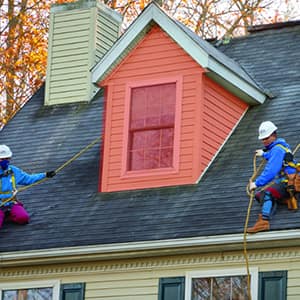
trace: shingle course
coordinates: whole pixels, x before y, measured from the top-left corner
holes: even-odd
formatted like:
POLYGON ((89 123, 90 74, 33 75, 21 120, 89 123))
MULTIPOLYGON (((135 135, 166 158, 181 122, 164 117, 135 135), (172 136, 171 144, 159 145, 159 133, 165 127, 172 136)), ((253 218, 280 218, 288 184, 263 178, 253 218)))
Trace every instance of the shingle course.
MULTIPOLYGON (((99 143, 49 181, 20 193, 19 197, 24 203, 31 216, 31 223, 25 226, 7 224, 1 229, 0 240, 0 252, 51 248, 178 238, 200 236, 242 233, 248 205, 248 197, 245 191, 245 187, 253 171, 252 164, 254 150, 261 146, 257 138, 257 129, 261 121, 272 120, 279 127, 278 134, 288 140, 293 149, 299 142, 300 130, 299 114, 300 106, 300 25, 276 30, 261 31, 242 38, 233 39, 230 44, 219 48, 227 55, 241 64, 244 68, 258 84, 270 90, 276 97, 250 109, 198 184, 193 185, 111 193, 98 193, 99 164, 101 159, 101 144, 99 143)), ((99 96, 91 104, 79 104, 51 107, 43 107, 43 89, 41 89, 1 132, 1 142, 9 145, 14 152, 13 163, 29 172, 41 172, 57 168, 92 141, 102 135, 103 98, 99 96)), ((292 229, 300 227, 300 211, 293 213, 287 211, 286 207, 279 207, 277 214, 271 222, 271 230, 292 229)), ((249 222, 254 222, 260 209, 258 205, 254 204, 249 222)))

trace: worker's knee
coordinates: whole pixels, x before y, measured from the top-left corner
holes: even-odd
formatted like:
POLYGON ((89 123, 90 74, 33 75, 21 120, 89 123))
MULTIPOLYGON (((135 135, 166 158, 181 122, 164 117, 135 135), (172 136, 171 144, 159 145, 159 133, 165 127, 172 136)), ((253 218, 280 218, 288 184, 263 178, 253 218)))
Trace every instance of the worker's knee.
POLYGON ((265 191, 263 199, 263 202, 272 201, 273 201, 273 197, 271 192, 269 191, 265 191))
POLYGON ((262 192, 257 192, 255 195, 255 199, 261 204, 262 204, 267 201, 272 201, 274 200, 271 192, 269 191, 260 191, 262 192))
POLYGON ((13 222, 20 224, 24 224, 28 223, 30 218, 29 215, 21 203, 18 203, 12 206, 10 213, 10 220, 13 222))

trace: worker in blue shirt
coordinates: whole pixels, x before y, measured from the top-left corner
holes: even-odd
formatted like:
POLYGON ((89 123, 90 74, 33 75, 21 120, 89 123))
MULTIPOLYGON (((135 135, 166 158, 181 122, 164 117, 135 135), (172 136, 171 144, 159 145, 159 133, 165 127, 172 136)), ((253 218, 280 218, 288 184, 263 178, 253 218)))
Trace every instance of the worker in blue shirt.
POLYGON ((17 187, 19 185, 29 185, 45 178, 46 177, 50 178, 56 175, 56 171, 45 172, 47 173, 28 174, 16 166, 10 165, 10 161, 12 156, 12 152, 8 146, 4 145, 0 145, 0 229, 6 219, 13 222, 20 224, 25 224, 29 222, 29 216, 22 203, 16 199, 17 187))
MULTIPOLYGON (((265 148, 263 149, 256 150, 256 155, 265 158, 267 162, 264 169, 261 174, 257 177, 255 181, 250 181, 249 186, 249 190, 252 191, 260 187, 270 184, 265 190, 258 193, 255 196, 258 201, 262 203, 262 211, 253 227, 247 229, 247 233, 254 233, 262 231, 266 231, 270 229, 270 224, 269 222, 271 217, 275 212, 277 203, 280 203, 288 200, 291 196, 290 192, 288 189, 287 176, 294 175, 296 171, 292 153, 290 147, 284 139, 277 137, 276 131, 278 128, 270 121, 265 121, 260 126, 258 139, 261 140, 265 148)), ((288 187, 292 189, 292 185, 288 187)))

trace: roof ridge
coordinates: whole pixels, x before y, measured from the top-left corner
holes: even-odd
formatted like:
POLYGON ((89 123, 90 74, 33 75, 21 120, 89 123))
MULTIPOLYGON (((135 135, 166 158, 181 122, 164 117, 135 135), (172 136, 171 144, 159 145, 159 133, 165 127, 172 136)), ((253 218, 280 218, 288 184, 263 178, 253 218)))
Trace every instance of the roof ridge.
POLYGON ((250 33, 261 31, 276 29, 282 29, 288 27, 299 26, 300 24, 300 20, 293 20, 291 21, 290 21, 274 23, 265 24, 255 25, 247 27, 247 31, 250 33))

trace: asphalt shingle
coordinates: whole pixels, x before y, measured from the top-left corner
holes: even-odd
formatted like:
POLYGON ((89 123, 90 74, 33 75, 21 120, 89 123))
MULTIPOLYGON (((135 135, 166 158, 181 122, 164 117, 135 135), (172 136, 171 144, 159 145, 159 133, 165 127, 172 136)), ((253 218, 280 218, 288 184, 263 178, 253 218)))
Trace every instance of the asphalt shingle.
MULTIPOLYGON (((246 184, 252 173, 252 162, 254 150, 262 146, 257 139, 257 130, 260 123, 265 120, 272 120, 279 128, 278 133, 290 143, 293 149, 299 142, 300 130, 299 112, 300 107, 300 25, 284 28, 255 32, 248 36, 231 40, 230 44, 219 48, 227 55, 239 63, 259 85, 271 91, 275 97, 260 105, 251 107, 203 177, 197 185, 171 187, 111 193, 98 193, 99 169, 101 158, 101 143, 96 145, 67 167, 51 180, 20 193, 19 197, 24 203, 31 216, 31 222, 25 226, 5 224, 0 233, 0 252, 51 248, 153 240, 215 235, 242 233, 248 205, 248 197, 245 191, 246 184)), ((89 104, 77 104, 48 107, 43 106, 44 89, 40 89, 0 134, 1 143, 9 145, 14 153, 13 163, 29 172, 40 172, 55 169, 91 142, 102 134, 103 98, 99 96, 89 104)), ((277 214, 271 222, 271 230, 295 229, 300 227, 300 211, 291 214, 285 207, 279 207, 277 214)), ((252 210, 250 223, 254 222, 261 207, 255 204, 252 210)))

